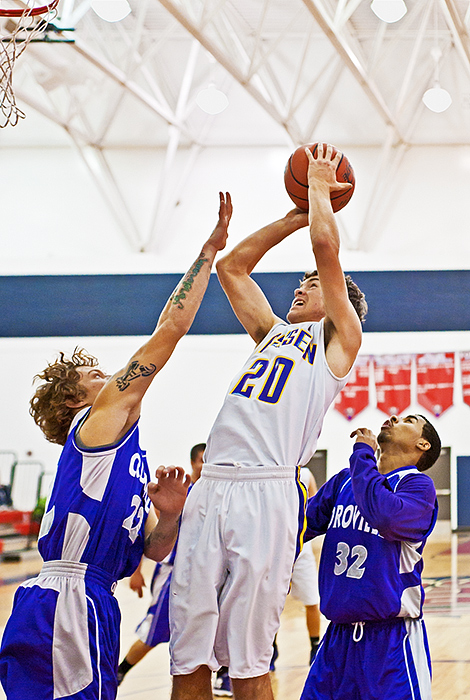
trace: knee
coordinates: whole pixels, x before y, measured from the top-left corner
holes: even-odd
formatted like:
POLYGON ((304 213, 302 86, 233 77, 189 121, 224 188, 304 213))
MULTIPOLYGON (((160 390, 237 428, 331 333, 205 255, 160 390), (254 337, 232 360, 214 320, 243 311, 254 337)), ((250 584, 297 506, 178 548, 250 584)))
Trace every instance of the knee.
POLYGON ((197 670, 192 673, 183 675, 177 675, 173 676, 173 680, 171 700, 194 700, 195 697, 212 697, 211 684, 211 671, 208 666, 202 665, 197 670))

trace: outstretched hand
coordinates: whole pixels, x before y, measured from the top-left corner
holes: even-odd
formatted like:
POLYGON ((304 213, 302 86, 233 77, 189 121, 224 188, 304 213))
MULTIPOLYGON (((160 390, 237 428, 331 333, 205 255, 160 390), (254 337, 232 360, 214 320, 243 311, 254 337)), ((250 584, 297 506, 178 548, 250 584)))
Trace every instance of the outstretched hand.
POLYGON ((308 183, 310 187, 320 182, 325 183, 329 188, 330 193, 333 192, 349 190, 353 185, 348 182, 338 182, 336 179, 336 171, 343 155, 341 151, 337 151, 335 156, 332 158, 333 146, 329 144, 318 143, 315 157, 308 147, 304 149, 309 162, 308 169, 308 183))
POLYGON ((352 432, 350 435, 351 438, 356 437, 356 443, 364 443, 368 445, 376 452, 378 448, 378 444, 377 439, 375 435, 372 431, 367 428, 359 428, 352 432))
POLYGON ((139 598, 143 598, 143 589, 146 585, 145 580, 139 568, 131 575, 129 583, 131 590, 137 593, 139 598))
POLYGON ((219 192, 219 219, 207 243, 213 245, 219 252, 225 248, 228 236, 228 227, 232 215, 233 209, 230 193, 219 192))
POLYGON ((170 466, 168 467, 160 466, 155 472, 156 481, 148 483, 148 494, 151 501, 154 506, 161 514, 170 515, 179 515, 183 508, 189 486, 191 482, 190 475, 185 473, 181 467, 170 466))

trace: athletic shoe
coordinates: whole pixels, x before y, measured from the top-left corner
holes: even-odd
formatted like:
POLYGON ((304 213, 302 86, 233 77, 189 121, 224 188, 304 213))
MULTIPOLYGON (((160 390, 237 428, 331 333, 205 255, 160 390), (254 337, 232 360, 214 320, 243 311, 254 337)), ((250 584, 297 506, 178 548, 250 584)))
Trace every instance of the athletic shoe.
POLYGON ((223 674, 215 679, 213 690, 213 694, 216 696, 232 697, 233 695, 230 679, 228 674, 223 674))

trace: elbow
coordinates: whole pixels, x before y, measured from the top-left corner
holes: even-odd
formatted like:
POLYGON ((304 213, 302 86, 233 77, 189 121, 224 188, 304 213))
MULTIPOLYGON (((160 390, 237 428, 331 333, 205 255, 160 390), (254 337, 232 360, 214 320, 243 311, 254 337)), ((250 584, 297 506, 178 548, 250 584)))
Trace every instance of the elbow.
POLYGON ((315 236, 312 242, 315 256, 327 259, 338 259, 340 247, 339 244, 339 240, 335 240, 326 232, 315 236))
POLYGON ((227 266, 227 262, 226 260, 227 256, 224 256, 224 257, 217 260, 215 265, 217 274, 219 279, 224 278, 222 277, 226 274, 227 266))
POLYGON ((226 274, 231 271, 235 267, 233 257, 230 253, 220 258, 216 262, 216 270, 218 275, 226 274))
POLYGON ((224 281, 228 280, 234 277, 238 277, 244 274, 246 271, 240 268, 240 264, 236 260, 234 256, 229 253, 229 254, 219 259, 216 263, 216 269, 219 280, 223 286, 224 281))
POLYGON ((165 322, 165 333, 172 341, 174 345, 185 336, 188 332, 192 324, 192 318, 187 318, 187 314, 183 314, 165 322))

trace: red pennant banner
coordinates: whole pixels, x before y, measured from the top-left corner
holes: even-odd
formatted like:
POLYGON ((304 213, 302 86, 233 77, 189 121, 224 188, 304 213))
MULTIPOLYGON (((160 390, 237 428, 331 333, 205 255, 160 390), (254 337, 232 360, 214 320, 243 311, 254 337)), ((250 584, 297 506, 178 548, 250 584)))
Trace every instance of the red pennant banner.
POLYGON ((335 407, 346 419, 351 420, 369 405, 369 356, 359 356, 357 360, 348 383, 335 400, 335 407))
POLYGON ((470 406, 470 352, 461 352, 460 357, 461 372, 462 384, 463 400, 466 404, 470 406))
POLYGON ((438 417, 453 404, 454 373, 455 355, 452 351, 452 353, 434 353, 418 354, 416 357, 417 379, 417 399, 419 404, 438 417))
POLYGON ((376 389, 377 403, 377 407, 389 416, 392 415, 399 415, 411 404, 411 379, 412 359, 412 355, 383 355, 374 358, 374 373, 376 389))

